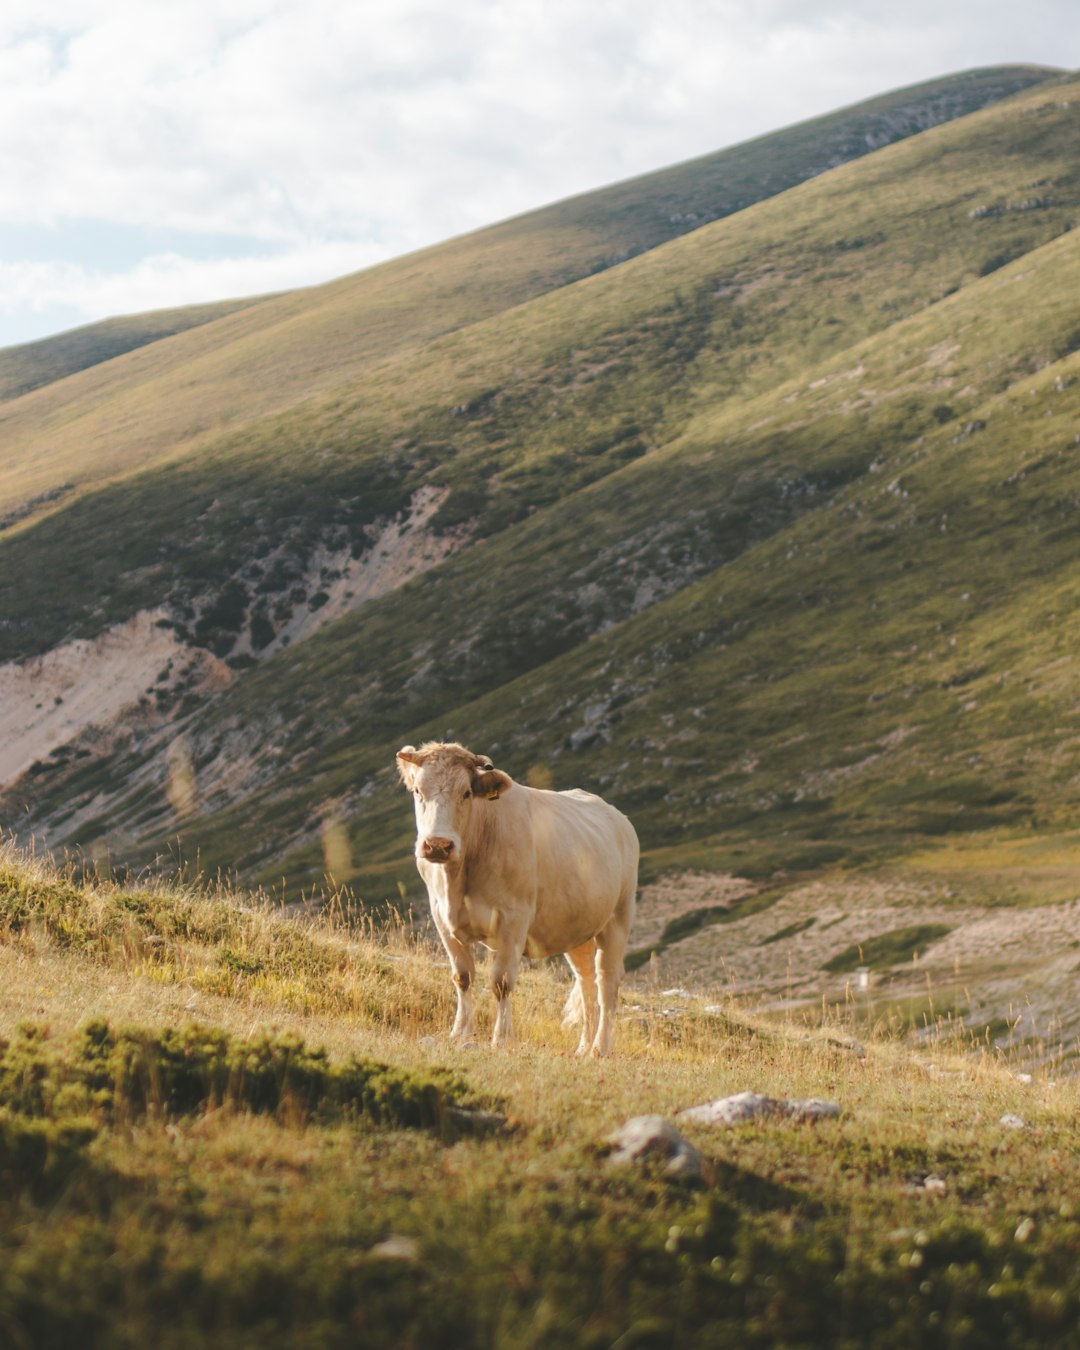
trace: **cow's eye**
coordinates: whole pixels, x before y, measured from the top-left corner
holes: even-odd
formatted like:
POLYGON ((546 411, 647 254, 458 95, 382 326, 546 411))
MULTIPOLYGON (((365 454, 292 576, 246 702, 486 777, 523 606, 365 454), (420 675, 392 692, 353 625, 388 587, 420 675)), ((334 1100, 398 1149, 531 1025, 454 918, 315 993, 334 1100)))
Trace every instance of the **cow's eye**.
POLYGON ((463 794, 463 799, 467 800, 473 795, 470 789, 466 789, 463 794))

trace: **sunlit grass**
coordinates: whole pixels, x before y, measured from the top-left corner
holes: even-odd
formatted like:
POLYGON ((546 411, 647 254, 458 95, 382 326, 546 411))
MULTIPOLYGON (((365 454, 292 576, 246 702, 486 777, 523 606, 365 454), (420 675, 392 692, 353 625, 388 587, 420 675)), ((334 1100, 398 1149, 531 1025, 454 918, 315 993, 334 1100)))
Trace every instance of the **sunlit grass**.
POLYGON ((439 958, 404 931, 359 933, 341 918, 286 918, 257 897, 212 888, 85 881, 6 849, 0 862, 0 1175, 0 1325, 12 1344, 61 1345, 75 1333, 89 1347, 146 1343, 287 1346, 370 1344, 600 1346, 647 1324, 674 1346, 713 1344, 718 1333, 748 1345, 776 1343, 896 1344, 946 1335, 941 1344, 1067 1345, 1077 1308, 1074 1122, 1080 1088, 1038 1067, 1027 1082, 987 1043, 939 1014, 933 1040, 915 1052, 886 1006, 855 1045, 851 1010, 826 1008, 816 1017, 752 1018, 733 1003, 629 989, 624 997, 616 1058, 579 1061, 557 1021, 566 982, 546 962, 525 971, 516 997, 521 1042, 511 1051, 449 1048, 447 978, 439 958), (744 1090, 839 1101, 841 1120, 808 1127, 773 1121, 726 1131, 686 1127, 716 1177, 702 1192, 668 1181, 657 1167, 615 1172, 604 1163, 604 1136, 629 1116, 680 1108, 744 1090), (351 1115, 320 1095, 352 1082, 349 1057, 382 1062, 407 1093, 439 1081, 506 1120, 499 1134, 446 1136, 433 1118, 351 1115), (234 982, 188 1001, 193 977, 219 968, 225 951, 234 982), (241 965, 287 962, 294 989, 252 980, 241 965), (146 962, 147 928, 187 932, 146 962), (253 1078, 223 1077, 231 1055, 253 1078), (1009 1337, 1001 1341, 1001 1298, 1009 1309, 1009 1337))

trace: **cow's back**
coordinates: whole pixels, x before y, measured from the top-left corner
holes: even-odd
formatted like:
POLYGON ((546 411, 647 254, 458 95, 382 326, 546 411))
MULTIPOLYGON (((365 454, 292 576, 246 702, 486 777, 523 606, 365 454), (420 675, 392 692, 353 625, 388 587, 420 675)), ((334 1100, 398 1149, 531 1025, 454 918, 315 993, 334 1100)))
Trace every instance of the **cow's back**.
POLYGON ((560 792, 532 789, 517 784, 494 807, 499 811, 512 806, 500 819, 498 856, 507 869, 504 880, 515 889, 531 888, 537 910, 530 933, 533 948, 550 952, 563 952, 587 940, 602 928, 620 903, 632 905, 636 889, 639 846, 633 826, 622 813, 598 796, 578 789, 560 792))

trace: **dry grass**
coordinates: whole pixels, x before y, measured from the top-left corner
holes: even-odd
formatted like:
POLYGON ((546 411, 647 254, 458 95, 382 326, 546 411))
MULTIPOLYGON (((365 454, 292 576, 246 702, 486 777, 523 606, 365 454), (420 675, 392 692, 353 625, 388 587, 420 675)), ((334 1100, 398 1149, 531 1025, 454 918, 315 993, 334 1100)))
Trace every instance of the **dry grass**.
POLYGON ((1067 1346, 1077 1309, 1074 1128, 1080 1085, 1040 1073, 1024 1083, 994 1056, 935 1046, 932 1059, 895 1039, 870 1040, 861 1056, 838 1019, 753 1018, 733 1004, 645 988, 626 993, 615 1059, 579 1061, 558 1021, 566 978, 546 963, 525 970, 515 1001, 520 1040, 513 1050, 449 1047, 449 981, 441 958, 407 930, 358 933, 344 892, 318 921, 288 918, 255 898, 195 887, 84 882, 5 847, 0 854, 0 1302, 0 1337, 13 1346, 187 1347, 434 1346, 607 1346, 645 1324, 665 1346, 872 1345, 1067 1346), (217 1105, 109 1116, 102 1104, 77 1120, 63 1116, 55 1089, 45 1117, 27 1116, 33 1062, 80 1070, 79 1038, 103 1020, 167 1034, 192 1054, 222 1027, 234 1044, 327 1045, 333 1065, 357 1055, 391 1063, 415 1083, 444 1069, 507 1117, 511 1132, 450 1142, 429 1131, 284 1111, 259 1115, 217 1105), (727 1131, 687 1127, 715 1171, 716 1185, 700 1193, 670 1182, 657 1167, 615 1173, 603 1163, 603 1137, 630 1115, 665 1113, 742 1090, 838 1100, 842 1118, 813 1127, 773 1121, 727 1131), (188 933, 146 950, 149 925, 188 933), (998 1338, 1002 1297, 1009 1308, 1009 1337, 998 1338), (997 1124, 1005 1112, 1025 1118, 1022 1130, 997 1124))

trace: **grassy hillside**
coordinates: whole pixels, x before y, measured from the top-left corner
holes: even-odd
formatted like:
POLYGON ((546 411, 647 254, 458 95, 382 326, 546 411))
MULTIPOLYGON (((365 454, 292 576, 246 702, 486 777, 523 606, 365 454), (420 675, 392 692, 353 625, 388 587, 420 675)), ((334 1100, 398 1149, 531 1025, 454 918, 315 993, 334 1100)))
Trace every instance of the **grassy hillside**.
MULTIPOLYGON (((401 741, 451 733, 496 756, 515 775, 600 786, 635 818, 651 871, 695 864, 751 876, 890 862, 969 830, 1055 830, 1075 824, 1074 792, 1060 733, 1071 695, 1050 623, 1072 581, 1067 511, 1076 492, 1067 448, 1076 416, 1076 82, 1056 81, 843 165, 594 275, 423 341, 406 326, 335 391, 260 417, 8 531, 0 546, 4 655, 28 655, 164 602, 179 636, 232 661, 238 675, 210 700, 157 686, 109 740, 80 743, 41 762, 5 797, 7 819, 92 851, 148 862, 166 846, 271 882, 312 883, 327 869, 327 831, 347 841, 335 868, 375 902, 412 885, 408 810, 392 782, 391 753, 401 741), (438 567, 286 649, 277 642, 290 623, 318 609, 351 562, 366 566, 383 523, 406 516, 420 491, 438 493, 432 530, 458 550, 438 567), (177 754, 192 780, 182 799, 168 789, 177 754)), ((263 305, 111 363, 137 383, 137 362, 266 317, 263 305)), ((217 358, 203 346, 184 374, 199 390, 217 358)), ((375 282, 355 279, 322 293, 334 305, 375 282)), ((245 367, 253 389, 280 367, 245 367)), ((118 408, 102 388, 102 425, 118 408)))
POLYGON ((225 433, 329 390, 347 391, 365 367, 408 345, 460 328, 598 271, 796 184, 811 175, 939 122, 959 116, 1059 74, 1045 68, 1020 66, 977 70, 921 84, 660 173, 576 198, 312 290, 292 292, 148 346, 142 345, 152 331, 168 332, 169 314, 103 326, 11 351, 0 359, 0 390, 57 382, 0 408, 0 432, 7 452, 0 482, 0 513, 31 503, 50 510, 56 488, 79 489, 188 452, 225 433), (127 335, 134 350, 125 360, 96 363, 116 351, 127 335))
MULTIPOLYGON (((1031 642, 1033 589, 1068 585, 1069 532, 1051 528, 1075 493, 1066 447, 1076 415, 1076 237, 1075 104, 1066 85, 1022 98, 892 147, 586 281, 389 361, 349 394, 264 423, 173 470, 125 483, 9 540, 14 577, 37 576, 6 592, 14 641, 54 641, 78 621, 79 590, 61 595, 59 570, 93 578, 105 614, 118 618, 167 593, 182 614, 212 573, 242 579, 236 624, 250 622, 280 554, 255 563, 267 531, 289 531, 291 572, 321 538, 348 545, 425 481, 450 487, 443 524, 468 523, 482 543, 248 673, 187 727, 204 815, 184 833, 211 863, 282 875, 315 880, 325 867, 320 829, 327 812, 345 817, 361 889, 408 876, 408 820, 387 768, 397 742, 453 731, 524 774, 540 760, 560 785, 600 783, 633 814, 656 864, 680 856, 750 873, 883 857, 944 831, 1071 821, 1069 774, 1054 775, 1033 742, 1023 769, 1009 737, 1046 724, 1048 755, 1062 706, 1017 679, 1018 661, 1046 665, 1052 629, 1031 642), (152 538, 158 562, 147 570, 138 554, 152 538), (103 522, 125 551, 100 545, 103 522), (319 445, 317 476, 303 446, 319 445)), ((130 756, 43 772, 29 785, 70 839, 157 851, 177 830, 166 796, 150 793, 137 744, 130 756), (92 798, 109 778, 126 784, 127 797, 92 798)), ((239 634, 224 627, 209 636, 226 655, 239 634)))
POLYGON ((255 898, 199 891, 80 883, 6 849, 0 856, 0 1213, 0 1330, 11 1346, 198 1346, 397 1346, 820 1345, 1037 1347, 1071 1345, 1080 1308, 1074 1081, 1056 1081, 959 1040, 916 1053, 893 1036, 858 1028, 866 1053, 831 1015, 807 1023, 749 1020, 736 1007, 689 999, 675 1012, 645 982, 625 990, 616 1059, 579 1062, 556 1018, 567 986, 552 965, 526 969, 517 996, 521 1042, 514 1051, 452 1050, 444 1039, 452 1002, 441 962, 403 937, 377 943, 345 934, 329 917, 314 925, 286 920, 255 898), (813 1125, 775 1118, 734 1127, 680 1126, 706 1157, 707 1182, 695 1187, 667 1176, 660 1162, 612 1167, 605 1138, 632 1115, 664 1114, 743 1090, 836 1100, 842 1116, 813 1125))
MULTIPOLYGON (((624 266, 444 338, 403 350, 327 397, 313 398, 286 416, 265 416, 153 473, 131 477, 6 542, 3 652, 12 656, 45 649, 72 632, 88 634, 150 602, 199 609, 247 570, 279 601, 286 587, 261 560, 272 554, 297 574, 320 545, 365 549, 365 526, 405 505, 421 483, 449 486, 454 495, 439 524, 474 520, 484 536, 678 435, 697 405, 715 406, 752 396, 979 277, 981 271, 1037 246, 1071 225, 1077 187, 1070 154, 1074 105, 1055 93, 1035 94, 892 148, 656 250, 624 266), (1039 199, 1026 197, 1034 174, 1051 186, 1039 199)), ((187 380, 202 391, 203 359, 187 369, 187 380)), ((125 425, 105 403, 111 437, 125 425)), ((163 397, 157 381, 147 381, 143 397, 163 397)), ((50 420, 35 421, 35 438, 49 433, 50 420)), ((254 322, 252 310, 226 322, 254 322)))

